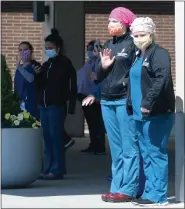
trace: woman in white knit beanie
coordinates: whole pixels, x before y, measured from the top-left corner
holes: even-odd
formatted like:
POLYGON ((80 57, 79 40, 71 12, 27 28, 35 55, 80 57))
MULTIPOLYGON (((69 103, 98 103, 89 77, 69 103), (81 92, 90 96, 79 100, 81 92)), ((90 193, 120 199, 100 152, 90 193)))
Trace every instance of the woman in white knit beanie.
POLYGON ((167 153, 168 139, 174 122, 175 100, 171 70, 171 60, 168 51, 155 43, 154 38, 156 30, 156 26, 151 18, 147 17, 141 17, 135 19, 131 25, 130 29, 133 37, 134 43, 138 49, 135 62, 130 71, 129 78, 129 88, 127 104, 127 110, 129 114, 132 114, 134 119, 139 138, 139 145, 143 159, 144 172, 146 177, 145 189, 142 197, 134 202, 140 205, 167 205, 168 169, 168 157, 167 153))

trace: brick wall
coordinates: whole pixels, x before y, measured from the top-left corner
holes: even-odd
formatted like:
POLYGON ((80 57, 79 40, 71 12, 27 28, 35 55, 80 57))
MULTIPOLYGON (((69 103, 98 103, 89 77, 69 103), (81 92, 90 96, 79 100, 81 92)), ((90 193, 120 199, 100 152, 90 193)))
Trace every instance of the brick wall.
POLYGON ((1 20, 2 34, 1 38, 2 42, 1 41, 2 52, 6 57, 9 69, 11 70, 12 74, 13 75, 14 75, 16 62, 16 57, 18 50, 18 46, 20 42, 24 41, 28 41, 33 45, 34 49, 34 55, 36 59, 36 60, 41 61, 42 59, 42 24, 40 23, 33 22, 33 17, 32 12, 25 12, 23 13, 8 11, 6 12, 2 12, 1 15, 1 20))
POLYGON ((110 38, 108 34, 107 28, 108 22, 108 16, 111 10, 118 6, 124 6, 130 9, 139 16, 148 16, 152 18, 156 24, 157 30, 157 36, 156 41, 165 48, 169 50, 172 60, 172 70, 174 80, 175 78, 175 37, 174 14, 174 2, 158 2, 160 1, 152 2, 154 1, 148 2, 129 2, 123 1, 118 2, 85 2, 85 9, 86 13, 85 18, 85 41, 86 43, 91 40, 96 38, 101 40, 101 43, 110 38))
MULTIPOLYGON (((108 19, 108 15, 112 9, 118 6, 124 6, 129 8, 139 16, 149 16, 153 19, 157 26, 157 37, 156 41, 164 47, 168 49, 171 55, 172 61, 172 70, 174 80, 175 78, 175 38, 174 15, 174 2, 161 2, 157 1, 145 2, 129 2, 123 1, 115 2, 96 2, 90 1, 88 2, 84 2, 85 6, 85 45, 89 41, 93 39, 100 39, 102 43, 109 38, 107 29, 108 19)), ((35 50, 35 56, 38 61, 42 61, 42 24, 33 22, 32 9, 32 2, 26 1, 22 2, 18 1, 14 2, 13 1, 9 2, 2 2, 2 11, 1 15, 2 23, 2 53, 6 56, 7 62, 12 74, 14 74, 15 70, 16 57, 18 44, 22 41, 26 40, 30 41, 33 45, 35 50)))
MULTIPOLYGON (((147 2, 129 2, 125 1, 113 2, 110 1, 106 2, 88 1, 90 2, 84 2, 85 6, 85 44, 92 39, 96 38, 101 40, 102 43, 109 38, 108 31, 107 32, 108 15, 112 9, 118 6, 124 6, 129 8, 139 16, 149 16, 154 19, 157 26, 157 37, 156 41, 164 47, 168 49, 171 55, 172 61, 172 68, 173 78, 175 78, 175 38, 174 15, 174 2, 153 2, 155 1, 147 2)), ((30 41, 33 45, 35 49, 35 55, 36 59, 40 61, 42 58, 42 24, 33 22, 32 11, 32 7, 30 2, 11 2, 7 2, 2 5, 2 14, 1 12, 2 20, 2 53, 6 56, 9 67, 14 74, 15 68, 15 57, 17 53, 17 47, 20 42, 26 40, 30 41), (18 12, 22 10, 22 13, 18 12)))

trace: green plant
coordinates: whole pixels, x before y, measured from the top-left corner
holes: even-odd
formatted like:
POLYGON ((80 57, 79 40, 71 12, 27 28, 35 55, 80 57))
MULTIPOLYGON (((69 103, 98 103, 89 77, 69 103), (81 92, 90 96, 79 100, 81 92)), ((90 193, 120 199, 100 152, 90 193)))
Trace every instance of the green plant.
POLYGON ((5 56, 1 55, 1 117, 2 127, 4 123, 4 117, 6 113, 15 114, 19 113, 20 111, 20 104, 19 100, 17 96, 13 91, 12 86, 12 80, 11 75, 6 62, 5 56))
POLYGON ((8 69, 6 61, 5 56, 1 55, 1 80, 2 78, 1 83, 1 94, 3 98, 6 94, 8 94, 9 91, 12 90, 12 81, 10 73, 8 69))

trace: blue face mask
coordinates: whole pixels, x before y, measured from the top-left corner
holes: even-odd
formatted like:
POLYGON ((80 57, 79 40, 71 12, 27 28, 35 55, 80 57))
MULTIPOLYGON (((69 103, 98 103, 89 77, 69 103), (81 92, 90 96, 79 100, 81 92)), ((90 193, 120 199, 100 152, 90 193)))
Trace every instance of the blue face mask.
POLYGON ((93 51, 87 51, 87 55, 89 59, 90 58, 94 57, 93 51))
POLYGON ((45 50, 46 55, 50 58, 53 58, 57 56, 56 50, 55 49, 51 49, 49 50, 45 50))

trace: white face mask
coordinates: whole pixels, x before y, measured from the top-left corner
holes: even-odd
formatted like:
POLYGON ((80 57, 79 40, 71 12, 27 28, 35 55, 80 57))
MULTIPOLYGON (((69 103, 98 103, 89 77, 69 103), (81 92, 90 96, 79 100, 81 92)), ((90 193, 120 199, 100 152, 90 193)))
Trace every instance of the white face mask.
POLYGON ((148 46, 152 44, 152 39, 150 35, 145 35, 147 36, 139 37, 135 38, 137 37, 133 37, 134 41, 134 43, 136 46, 138 48, 142 50, 147 48, 148 46))

